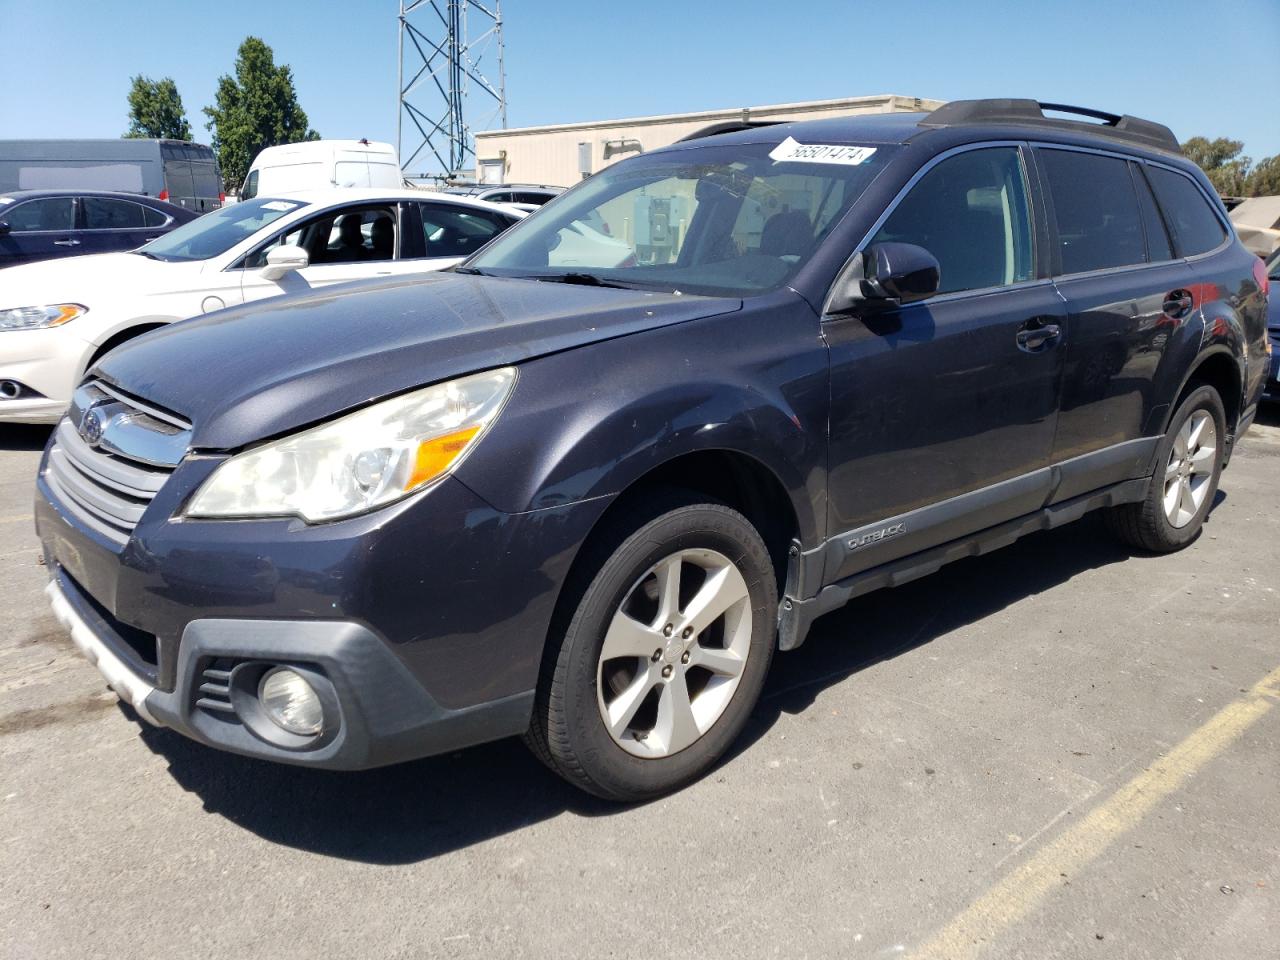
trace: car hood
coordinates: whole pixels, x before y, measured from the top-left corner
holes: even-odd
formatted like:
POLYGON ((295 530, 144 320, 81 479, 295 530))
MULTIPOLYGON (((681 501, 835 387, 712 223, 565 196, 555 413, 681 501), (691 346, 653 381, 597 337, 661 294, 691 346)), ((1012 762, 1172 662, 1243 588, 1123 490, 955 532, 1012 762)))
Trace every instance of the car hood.
POLYGON ((189 419, 193 424, 192 447, 213 450, 232 449, 319 421, 377 399, 446 379, 632 333, 740 309, 740 300, 442 273, 358 282, 216 313, 159 329, 110 352, 96 367, 98 375, 122 389, 189 419))
POLYGON ((113 294, 146 294, 187 287, 192 276, 199 273, 204 265, 203 261, 179 262, 158 261, 133 253, 108 253, 51 259, 6 268, 0 276, 0 308, 72 302, 79 303, 92 309, 113 294))

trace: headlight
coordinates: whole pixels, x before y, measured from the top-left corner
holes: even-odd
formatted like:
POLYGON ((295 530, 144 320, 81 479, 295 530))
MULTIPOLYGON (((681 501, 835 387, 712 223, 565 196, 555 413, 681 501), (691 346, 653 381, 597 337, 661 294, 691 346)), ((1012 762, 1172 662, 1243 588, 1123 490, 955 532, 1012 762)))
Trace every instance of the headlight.
POLYGON ((508 367, 462 378, 387 400, 332 422, 236 455, 221 465, 201 487, 185 512, 190 517, 214 518, 298 515, 310 523, 347 517, 390 503, 423 487, 454 469, 499 413, 516 379, 515 369, 508 367))
POLYGON ((0 310, 0 331, 36 329, 60 326, 87 313, 89 309, 82 305, 68 303, 48 305, 20 307, 0 310))

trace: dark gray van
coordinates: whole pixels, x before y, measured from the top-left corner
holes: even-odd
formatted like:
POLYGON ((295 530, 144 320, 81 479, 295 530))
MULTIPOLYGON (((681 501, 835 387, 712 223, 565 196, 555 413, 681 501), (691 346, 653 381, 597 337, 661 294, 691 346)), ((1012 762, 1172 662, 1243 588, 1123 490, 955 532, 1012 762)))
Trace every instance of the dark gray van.
POLYGON ((60 189, 112 191, 152 196, 200 214, 220 207, 224 199, 220 171, 211 146, 172 139, 122 139, 0 140, 0 192, 60 189))

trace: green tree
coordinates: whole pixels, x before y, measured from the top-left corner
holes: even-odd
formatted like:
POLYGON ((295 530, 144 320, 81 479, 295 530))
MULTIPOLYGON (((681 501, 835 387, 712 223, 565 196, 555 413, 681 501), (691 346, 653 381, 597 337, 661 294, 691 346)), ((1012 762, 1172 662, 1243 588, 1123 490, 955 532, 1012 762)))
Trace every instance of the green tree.
POLYGON ((128 138, 162 138, 184 140, 191 140, 191 129, 176 85, 172 78, 166 77, 156 81, 141 75, 132 77, 128 100, 130 124, 124 136, 128 138))
POLYGON ((240 46, 237 54, 234 77, 225 75, 219 78, 214 105, 202 109, 210 121, 205 125, 213 132, 212 145, 217 153, 223 177, 229 187, 240 187, 254 158, 263 148, 281 144, 319 139, 319 135, 309 128, 307 116, 299 105, 291 71, 287 65, 275 66, 272 49, 260 38, 249 36, 240 46))
POLYGON ((1247 196, 1248 177, 1251 161, 1249 157, 1240 155, 1243 149, 1243 142, 1226 138, 1218 138, 1211 141, 1204 137, 1194 137, 1182 144, 1183 154, 1202 168, 1217 191, 1224 196, 1247 196))
POLYGON ((1280 154, 1262 159, 1255 164, 1249 174, 1247 196, 1265 196, 1280 195, 1280 154))

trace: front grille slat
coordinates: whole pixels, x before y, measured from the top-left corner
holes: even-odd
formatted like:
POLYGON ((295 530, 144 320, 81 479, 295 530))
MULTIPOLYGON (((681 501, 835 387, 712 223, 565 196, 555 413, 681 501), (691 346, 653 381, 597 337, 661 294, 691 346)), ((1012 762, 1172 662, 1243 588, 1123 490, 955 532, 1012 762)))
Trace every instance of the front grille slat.
POLYGON ((170 415, 157 416, 158 411, 120 391, 107 389, 100 381, 91 381, 78 389, 68 416, 58 425, 47 463, 45 478, 64 506, 89 528, 119 544, 125 543, 184 454, 191 433, 170 415), (122 450, 146 451, 146 459, 128 457, 122 450), (171 455, 171 461, 155 457, 153 453, 171 455), (92 416, 98 422, 85 424, 85 418, 92 416))

